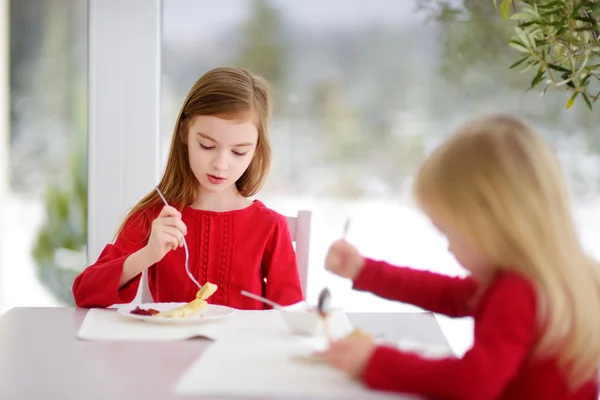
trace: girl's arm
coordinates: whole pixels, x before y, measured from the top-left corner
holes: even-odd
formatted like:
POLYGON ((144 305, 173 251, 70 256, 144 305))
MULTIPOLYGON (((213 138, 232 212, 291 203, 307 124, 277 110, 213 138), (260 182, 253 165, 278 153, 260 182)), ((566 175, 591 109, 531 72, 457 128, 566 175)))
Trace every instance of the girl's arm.
POLYGON ((377 347, 362 375, 366 385, 372 388, 415 394, 433 398, 490 400, 499 398, 509 381, 515 377, 524 359, 534 344, 536 333, 536 297, 532 286, 522 278, 514 275, 502 278, 490 288, 490 292, 486 297, 486 303, 475 323, 474 346, 460 359, 450 358, 437 360, 425 359, 413 354, 386 347, 377 347))
POLYGON ((128 303, 134 300, 137 293, 141 275, 141 266, 146 263, 143 249, 147 240, 147 225, 143 215, 139 214, 131 217, 117 237, 115 243, 106 245, 96 262, 89 266, 76 277, 72 289, 75 302, 78 307, 90 308, 95 307, 108 307, 114 304, 128 303), (120 282, 124 278, 129 278, 128 282, 120 282))
POLYGON ((304 299, 299 276, 295 252, 285 216, 278 215, 272 235, 267 245, 263 259, 263 269, 267 279, 265 297, 282 305, 289 305, 297 303, 304 299))
POLYGON ((377 261, 370 259, 366 259, 363 267, 353 284, 355 290, 370 292, 384 298, 411 304, 433 312, 447 315, 451 317, 461 317, 472 316, 472 301, 477 289, 477 283, 471 278, 452 277, 427 271, 417 270, 404 267, 397 267, 382 261, 377 261))

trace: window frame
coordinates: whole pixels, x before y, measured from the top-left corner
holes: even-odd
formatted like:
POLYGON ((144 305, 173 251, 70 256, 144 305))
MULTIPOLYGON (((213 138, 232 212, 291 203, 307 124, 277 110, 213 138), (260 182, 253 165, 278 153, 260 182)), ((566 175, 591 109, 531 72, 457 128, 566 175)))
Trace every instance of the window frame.
POLYGON ((162 0, 89 0, 88 11, 89 34, 88 45, 88 211, 87 252, 88 264, 95 262, 107 244, 112 243, 116 230, 129 209, 158 183, 159 171, 161 103, 161 64, 162 0))

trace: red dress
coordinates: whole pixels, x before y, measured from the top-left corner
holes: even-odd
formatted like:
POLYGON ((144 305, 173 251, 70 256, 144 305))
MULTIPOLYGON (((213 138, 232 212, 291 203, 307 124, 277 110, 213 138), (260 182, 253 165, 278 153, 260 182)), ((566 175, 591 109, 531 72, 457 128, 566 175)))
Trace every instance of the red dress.
POLYGON ((477 289, 477 283, 471 278, 455 278, 424 271, 396 267, 383 262, 367 260, 364 268, 354 282, 354 289, 372 292, 382 297, 412 304, 431 311, 454 317, 474 317, 474 345, 462 358, 425 359, 413 354, 382 346, 377 348, 369 361, 363 376, 366 386, 377 389, 423 395, 434 399, 521 400, 597 400, 599 392, 597 379, 591 380, 572 393, 568 391, 566 380, 555 358, 537 359, 531 355, 539 331, 536 321, 536 295, 533 285, 522 276, 512 273, 505 273, 497 278, 479 299, 475 306, 470 306, 470 300, 477 289))
MULTIPOLYGON (((285 217, 268 208, 261 201, 255 201, 245 209, 223 212, 204 211, 186 207, 182 211, 182 220, 187 226, 186 240, 188 245, 190 270, 200 283, 209 282, 218 285, 218 290, 209 298, 208 303, 224 305, 240 309, 263 309, 267 307, 262 303, 241 295, 240 291, 245 290, 266 297, 283 305, 289 305, 303 300, 302 292, 293 245, 285 217)), ((106 246, 96 262, 85 269, 73 282, 73 296, 78 307, 104 307, 133 301, 137 294, 141 273, 120 289, 118 285, 126 257, 147 245, 149 224, 159 214, 162 207, 155 206, 130 219, 114 243, 106 246)), ((194 300, 197 288, 187 275, 185 268, 185 249, 181 247, 171 251, 159 262, 149 268, 149 288, 155 302, 186 302, 194 300)))

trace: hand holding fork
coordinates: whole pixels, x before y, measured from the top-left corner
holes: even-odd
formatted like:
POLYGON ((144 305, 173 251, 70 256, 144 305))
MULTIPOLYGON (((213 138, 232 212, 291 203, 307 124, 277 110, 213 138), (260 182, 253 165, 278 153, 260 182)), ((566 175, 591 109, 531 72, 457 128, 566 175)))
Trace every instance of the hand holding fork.
POLYGON ((202 287, 192 274, 189 268, 189 250, 184 236, 187 234, 187 228, 181 219, 181 213, 177 210, 169 205, 161 191, 156 187, 157 192, 165 205, 159 215, 152 223, 152 229, 147 246, 149 252, 154 255, 154 262, 158 262, 165 256, 168 251, 175 250, 179 247, 184 247, 185 253, 185 269, 190 279, 200 288, 202 287))

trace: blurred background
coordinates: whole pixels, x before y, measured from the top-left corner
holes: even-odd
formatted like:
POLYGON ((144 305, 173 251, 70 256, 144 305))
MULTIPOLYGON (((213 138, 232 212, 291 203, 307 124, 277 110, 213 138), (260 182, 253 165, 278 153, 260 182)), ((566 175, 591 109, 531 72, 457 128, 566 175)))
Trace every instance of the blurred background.
MULTIPOLYGON (((464 273, 447 251, 445 241, 415 207, 410 197, 411 177, 421 159, 460 123, 476 114, 497 111, 513 112, 532 121, 556 150, 568 176, 582 239, 591 253, 600 259, 600 111, 589 111, 582 102, 565 111, 566 95, 550 92, 541 99, 538 91, 525 92, 532 75, 507 69, 519 56, 506 44, 512 28, 504 23, 490 1, 453 0, 219 0, 163 0, 162 31, 161 159, 164 165, 176 115, 188 90, 200 75, 218 65, 244 66, 274 82, 278 101, 271 132, 275 160, 267 185, 257 197, 280 213, 292 215, 299 209, 313 210, 308 300, 324 286, 332 288, 335 303, 351 311, 405 311, 411 308, 350 291, 349 284, 323 272, 323 260, 329 244, 341 235, 346 216, 353 219, 348 239, 367 255, 400 264, 457 275, 464 273)), ((0 153, 2 172, 6 177, 1 238, 0 313, 14 306, 43 306, 72 305, 71 282, 92 260, 86 260, 87 166, 87 1, 78 0, 4 0, 6 8, 1 26, 5 26, 7 82, 0 87, 9 102, 8 129, 0 129, 9 157, 0 153)))

